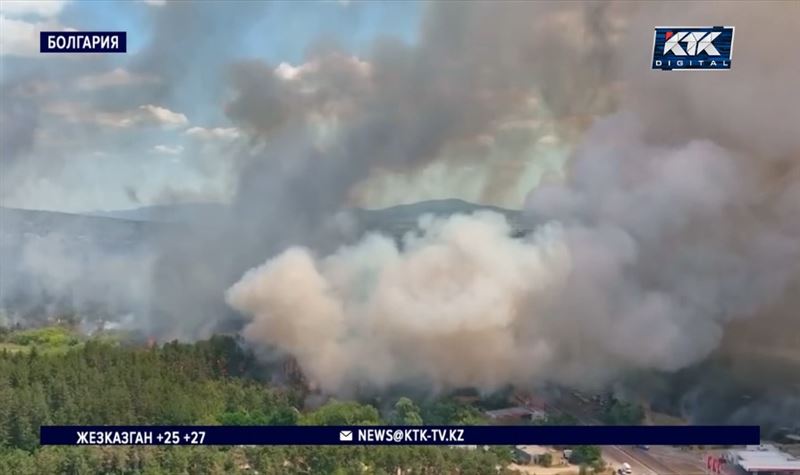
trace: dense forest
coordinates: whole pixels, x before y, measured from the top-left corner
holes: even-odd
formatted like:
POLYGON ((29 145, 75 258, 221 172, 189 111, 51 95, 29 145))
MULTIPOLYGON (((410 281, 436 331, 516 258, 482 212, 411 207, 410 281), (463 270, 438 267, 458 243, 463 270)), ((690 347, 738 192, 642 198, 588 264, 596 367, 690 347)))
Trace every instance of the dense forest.
POLYGON ((27 331, 0 330, 0 473, 27 474, 58 474, 109 473, 117 474, 246 473, 274 474, 367 473, 398 473, 398 469, 415 473, 452 473, 475 474, 502 472, 511 459, 510 447, 496 447, 472 450, 446 447, 312 447, 39 447, 38 438, 39 426, 49 424, 115 425, 135 424, 170 425, 209 424, 243 425, 296 424, 343 425, 354 424, 468 424, 481 421, 478 409, 446 399, 419 405, 407 398, 398 398, 383 415, 373 405, 332 400, 313 410, 303 410, 303 390, 294 387, 269 385, 266 370, 231 337, 221 336, 190 344, 172 343, 149 346, 128 346, 109 338, 81 339, 60 328, 27 331))

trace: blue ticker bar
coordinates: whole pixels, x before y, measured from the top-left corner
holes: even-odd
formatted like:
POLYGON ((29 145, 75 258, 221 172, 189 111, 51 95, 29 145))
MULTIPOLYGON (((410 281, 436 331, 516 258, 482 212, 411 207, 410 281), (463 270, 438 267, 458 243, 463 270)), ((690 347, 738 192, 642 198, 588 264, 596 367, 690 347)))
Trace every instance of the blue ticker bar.
POLYGON ((761 443, 759 426, 417 426, 413 427, 383 426, 323 427, 315 426, 42 426, 40 430, 40 445, 516 445, 521 444, 548 445, 752 445, 761 443))

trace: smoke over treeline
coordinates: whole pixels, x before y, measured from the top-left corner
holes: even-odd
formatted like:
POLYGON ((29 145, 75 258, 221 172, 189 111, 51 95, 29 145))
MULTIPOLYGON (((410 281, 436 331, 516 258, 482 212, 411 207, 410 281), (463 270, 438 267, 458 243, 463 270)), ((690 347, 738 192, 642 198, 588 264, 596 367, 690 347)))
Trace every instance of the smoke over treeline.
MULTIPOLYGON (((157 247, 149 315, 141 324, 161 336, 199 337, 231 319, 245 319, 243 335, 252 345, 277 348, 296 357, 303 369, 327 392, 345 392, 355 384, 383 388, 396 384, 422 384, 440 390, 469 385, 489 390, 508 384, 531 385, 552 381, 597 388, 643 370, 672 373, 697 363, 718 350, 746 359, 748 328, 759 328, 760 342, 796 349, 800 333, 795 295, 800 275, 800 108, 800 58, 787 50, 785 39, 799 30, 800 6, 790 2, 679 5, 553 2, 427 4, 416 43, 381 39, 359 58, 328 42, 311 49, 302 65, 245 60, 226 66, 230 97, 224 111, 248 139, 228 157, 238 178, 231 208, 206 214, 187 232, 163 238, 157 247), (493 149, 518 157, 528 153, 531 141, 567 142, 573 150, 563 174, 533 188, 521 206, 536 231, 517 240, 502 216, 489 214, 422 220, 417 231, 402 237, 358 234, 345 213, 371 179, 392 173, 412 174, 435 162, 451 170, 494 159, 493 149), (723 24, 736 26, 736 47, 731 71, 685 74, 648 70, 653 25, 723 24), (548 122, 548 137, 540 136, 540 122, 548 122)), ((519 175, 497 165, 485 179, 482 194, 487 200, 518 184, 519 175)), ((157 68, 171 58, 148 53, 142 68, 157 68)), ((800 420, 796 405, 788 404, 778 417, 800 420)), ((170 13, 157 26, 164 29, 183 18, 170 13)), ((188 66, 169 69, 177 82, 188 66)), ((160 94, 181 93, 171 86, 160 94)))
MULTIPOLYGON (((415 381, 445 388, 472 385, 492 390, 507 382, 521 384, 552 380, 596 388, 635 370, 675 371, 703 360, 719 347, 730 327, 740 320, 766 321, 793 307, 788 290, 800 276, 800 142, 792 124, 800 123, 798 60, 785 57, 775 45, 798 26, 797 5, 687 7, 680 15, 647 5, 629 15, 608 6, 480 5, 432 7, 418 46, 408 49, 377 48, 367 80, 339 140, 316 161, 323 174, 302 168, 309 155, 290 158, 297 172, 292 199, 311 212, 346 201, 347 192, 371 171, 410 166, 437 156, 444 147, 487 133, 532 95, 559 117, 602 113, 579 139, 564 181, 544 184, 531 191, 524 205, 533 220, 548 224, 524 242, 512 240, 501 218, 481 216, 426 223, 399 248, 386 238, 372 236, 332 253, 293 248, 252 270, 228 291, 228 302, 254 319, 243 331, 247 340, 285 348, 327 390, 340 391, 357 382, 380 386, 415 381), (653 24, 696 23, 737 25, 735 68, 730 74, 675 75, 647 70, 645 45, 653 24), (531 27, 531 18, 574 22, 569 30, 531 27), (755 27, 758 18, 771 19, 769 33, 755 27), (615 92, 616 101, 599 104, 595 99, 615 92)), ((769 335, 799 335, 800 321, 793 317, 780 319, 769 335)), ((265 97, 287 97, 267 94, 262 81, 256 89, 265 97)), ((796 404, 781 416, 798 417, 796 404)))
POLYGON ((88 325, 87 329, 95 328, 103 322, 127 320, 134 326, 142 325, 134 320, 147 312, 150 299, 150 274, 155 257, 149 245, 154 236, 163 231, 159 226, 148 223, 51 212, 0 208, 0 325, 38 325, 54 319, 71 320, 88 325))

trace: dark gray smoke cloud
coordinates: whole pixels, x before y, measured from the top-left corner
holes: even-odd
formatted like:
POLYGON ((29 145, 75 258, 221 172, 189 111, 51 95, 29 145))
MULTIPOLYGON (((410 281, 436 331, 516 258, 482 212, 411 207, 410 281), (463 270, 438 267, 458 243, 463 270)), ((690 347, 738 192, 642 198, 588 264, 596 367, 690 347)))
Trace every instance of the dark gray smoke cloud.
MULTIPOLYGON (((533 191, 529 203, 537 212, 592 229, 612 226, 631 238, 637 256, 628 278, 638 286, 643 284, 674 304, 665 320, 686 316, 686 327, 679 331, 680 339, 687 342, 702 335, 709 338, 707 352, 715 348, 730 320, 758 317, 750 327, 761 327, 761 345, 798 340, 800 321, 788 315, 796 308, 787 289, 797 283, 800 236, 798 178, 800 171, 800 140, 787 124, 800 123, 800 98, 791 86, 800 80, 800 64, 796 58, 783 58, 780 39, 798 28, 796 4, 776 3, 715 8, 709 5, 688 7, 678 12, 657 8, 642 9, 631 24, 630 36, 622 43, 623 51, 631 51, 635 40, 651 33, 651 24, 676 24, 690 17, 696 24, 733 24, 737 29, 735 68, 730 75, 666 75, 643 68, 635 60, 624 63, 626 78, 621 114, 598 123, 584 140, 570 168, 569 183, 533 191), (715 323, 704 333, 703 325, 715 323)), ((747 348, 742 339, 730 339, 725 345, 733 352, 747 348)), ((604 249, 603 255, 614 256, 613 249, 604 249)))
MULTIPOLYGON (((637 59, 621 63, 626 75, 620 114, 602 120, 589 132, 571 163, 568 183, 534 190, 528 205, 539 214, 571 223, 574 235, 582 236, 579 253, 593 252, 618 269, 613 278, 598 279, 592 271, 575 273, 576 289, 568 306, 571 312, 590 312, 594 323, 601 319, 619 340, 624 361, 660 354, 652 366, 674 371, 717 351, 710 363, 668 379, 667 387, 647 395, 659 397, 678 387, 672 400, 697 422, 754 422, 773 427, 796 425, 800 418, 797 350, 800 337, 796 292, 800 276, 800 140, 787 124, 800 123, 800 98, 792 85, 800 81, 800 62, 782 55, 781 39, 800 28, 798 6, 787 3, 696 5, 679 10, 651 7, 642 10, 629 22, 630 32, 622 42, 622 51, 632 51, 656 24, 735 24, 736 46, 732 74, 667 75, 647 70, 637 59), (609 228, 623 238, 628 248, 602 240, 609 228)), ((571 354, 581 354, 591 342, 578 338, 571 354)), ((631 385, 641 387, 641 379, 631 385)))
POLYGON ((208 88, 217 88, 220 80, 224 78, 224 68, 230 60, 238 55, 246 37, 255 23, 269 13, 269 2, 243 2, 233 8, 225 2, 169 2, 162 7, 149 9, 153 19, 153 33, 144 51, 135 58, 131 67, 132 72, 157 76, 161 79, 154 89, 147 92, 148 101, 176 100, 186 103, 197 97, 208 97, 208 88), (193 80, 203 76, 203 81, 193 80))

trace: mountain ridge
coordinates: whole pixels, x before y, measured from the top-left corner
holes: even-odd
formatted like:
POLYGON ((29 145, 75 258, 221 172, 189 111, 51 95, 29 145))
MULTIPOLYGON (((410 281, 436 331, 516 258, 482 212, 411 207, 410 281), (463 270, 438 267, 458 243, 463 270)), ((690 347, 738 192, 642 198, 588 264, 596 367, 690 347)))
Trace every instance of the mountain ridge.
MULTIPOLYGON (((496 212, 509 216, 520 211, 491 205, 478 204, 455 198, 422 201, 400 204, 382 208, 369 208, 359 207, 349 208, 345 210, 370 215, 390 215, 397 218, 401 217, 405 219, 416 218, 424 214, 447 215, 463 213, 470 213, 481 210, 487 210, 496 212)), ((205 202, 176 204, 156 205, 117 210, 100 210, 84 214, 77 213, 73 214, 138 221, 181 222, 208 212, 218 212, 223 211, 229 206, 223 203, 205 202)))

